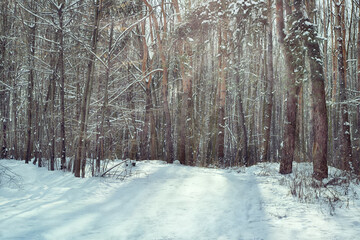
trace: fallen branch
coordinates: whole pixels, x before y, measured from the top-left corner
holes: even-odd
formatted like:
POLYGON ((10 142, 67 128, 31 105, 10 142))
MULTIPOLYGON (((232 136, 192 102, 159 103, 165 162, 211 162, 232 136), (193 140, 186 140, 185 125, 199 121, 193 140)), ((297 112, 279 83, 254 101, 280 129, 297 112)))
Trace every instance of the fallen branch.
POLYGON ((117 164, 105 171, 105 172, 101 174, 101 177, 103 177, 109 172, 113 169, 121 165, 122 164, 127 162, 127 160, 125 160, 117 164))

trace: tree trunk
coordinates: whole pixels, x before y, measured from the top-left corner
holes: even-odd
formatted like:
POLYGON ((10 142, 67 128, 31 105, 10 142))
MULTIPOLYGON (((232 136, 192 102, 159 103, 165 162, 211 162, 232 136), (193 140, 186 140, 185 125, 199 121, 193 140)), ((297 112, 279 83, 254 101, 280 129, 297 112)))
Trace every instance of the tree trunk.
POLYGON ((347 100, 346 85, 346 56, 344 48, 345 44, 345 36, 343 30, 343 20, 344 22, 343 10, 344 6, 343 1, 339 0, 336 4, 336 22, 335 31, 337 31, 337 39, 338 43, 337 54, 337 58, 339 77, 339 96, 341 116, 341 126, 340 143, 341 163, 340 165, 343 170, 350 170, 350 164, 352 161, 352 151, 350 133, 350 125, 349 121, 347 100))
MULTIPOLYGON (((173 144, 171 130, 172 132, 171 122, 171 118, 168 100, 168 70, 166 58, 163 48, 163 40, 160 36, 160 28, 152 7, 147 1, 148 0, 143 0, 149 9, 154 25, 157 38, 160 57, 161 62, 163 70, 162 87, 162 94, 163 108, 165 119, 165 138, 166 160, 168 163, 172 163, 174 158, 173 149, 173 144)), ((164 1, 162 1, 162 12, 165 17, 164 8, 164 1)), ((166 18, 164 18, 164 25, 163 30, 166 31, 166 18)))
POLYGON ((98 30, 100 18, 100 11, 102 7, 102 1, 96 0, 95 7, 94 18, 94 22, 91 45, 91 49, 92 53, 90 53, 89 60, 87 66, 87 72, 85 85, 83 95, 81 107, 80 120, 80 130, 78 140, 78 142, 74 164, 75 173, 75 177, 80 177, 80 173, 82 169, 81 177, 85 177, 85 172, 86 156, 85 145, 87 137, 87 127, 89 107, 92 90, 94 78, 93 73, 93 67, 95 59, 95 56, 97 48, 98 30))
POLYGON ((150 121, 151 101, 151 91, 149 87, 148 88, 147 84, 146 82, 145 97, 145 103, 146 101, 145 110, 144 128, 143 130, 141 144, 141 151, 140 155, 141 155, 140 159, 143 160, 149 159, 148 144, 149 146, 149 125, 150 121))
MULTIPOLYGON (((17 73, 19 69, 18 66, 21 64, 17 61, 15 61, 12 66, 14 73, 12 77, 12 86, 14 90, 11 92, 12 98, 12 103, 11 101, 12 107, 11 111, 12 113, 12 127, 13 131, 12 152, 12 157, 15 159, 20 159, 19 155, 18 142, 18 130, 17 132, 18 126, 18 121, 17 108, 19 100, 18 98, 17 81, 17 73)), ((16 59, 18 55, 18 49, 15 47, 14 50, 14 55, 16 59)), ((15 4, 14 9, 14 14, 15 16, 19 13, 15 4)), ((18 45, 19 39, 15 39, 14 42, 14 47, 18 45)), ((20 27, 14 27, 14 32, 19 31, 20 27)))
POLYGON ((154 113, 153 106, 151 98, 151 88, 149 85, 148 97, 149 95, 149 100, 151 101, 149 106, 151 110, 150 111, 150 159, 154 160, 158 158, 158 147, 157 140, 156 123, 156 119, 154 113))
POLYGON ((318 180, 321 180, 328 177, 327 156, 328 125, 327 118, 327 114, 325 94, 325 88, 323 68, 319 45, 317 41, 317 34, 313 23, 307 18, 303 12, 303 4, 302 0, 294 0, 295 11, 294 14, 297 15, 296 19, 301 19, 295 24, 299 24, 299 29, 301 30, 301 34, 308 56, 310 68, 310 74, 312 86, 311 90, 312 96, 313 132, 314 141, 312 153, 313 161, 313 177, 318 180))
POLYGON ((42 149, 42 130, 43 126, 41 121, 42 117, 41 106, 41 94, 39 93, 37 93, 35 104, 35 125, 36 125, 34 133, 35 149, 34 153, 35 157, 33 163, 35 166, 37 162, 38 164, 38 166, 41 167, 42 165, 42 153, 41 155, 42 149))
MULTIPOLYGON (((193 155, 192 124, 193 120, 191 114, 192 116, 192 107, 193 103, 192 96, 192 83, 191 79, 192 75, 192 70, 191 72, 192 64, 191 60, 192 51, 188 41, 181 36, 181 38, 179 41, 180 68, 183 90, 182 97, 182 104, 180 116, 180 123, 179 128, 180 132, 179 149, 179 161, 183 164, 193 165, 193 155)), ((173 0, 173 2, 177 16, 178 24, 182 24, 182 20, 178 0, 173 0)))
POLYGON ((41 97, 40 95, 39 97, 39 101, 37 104, 37 120, 36 122, 38 126, 37 131, 37 163, 38 167, 42 167, 42 160, 43 156, 42 152, 43 146, 43 129, 43 117, 42 107, 41 102, 42 104, 41 97))
POLYGON ((15 76, 14 75, 13 84, 12 86, 14 90, 12 93, 12 122, 13 120, 12 126, 13 132, 14 130, 13 137, 13 144, 12 149, 13 147, 13 151, 12 155, 14 159, 19 159, 18 148, 18 135, 17 131, 18 125, 18 118, 17 114, 18 96, 16 88, 17 88, 17 81, 15 76))
MULTIPOLYGON (((129 150, 129 158, 132 159, 136 159, 137 157, 137 137, 136 118, 135 114, 134 91, 134 86, 132 86, 128 89, 129 93, 128 91, 127 101, 129 105, 128 106, 128 107, 130 111, 131 124, 130 122, 128 123, 129 131, 129 139, 130 143, 129 150)), ((127 74, 128 78, 128 82, 130 82, 131 81, 130 76, 130 64, 128 64, 127 69, 128 73, 127 74)))
MULTIPOLYGON (((332 54, 332 91, 331 96, 332 96, 331 100, 333 103, 337 102, 337 81, 338 75, 337 56, 337 52, 338 44, 337 40, 339 36, 337 35, 339 31, 335 31, 335 27, 334 18, 336 18, 335 14, 330 15, 331 32, 332 54)), ((334 162, 337 162, 338 154, 337 142, 338 142, 337 138, 338 134, 338 126, 337 105, 335 104, 330 107, 330 116, 329 120, 330 126, 330 143, 331 143, 330 147, 330 151, 332 154, 332 159, 334 166, 339 167, 334 162)), ((333 0, 330 0, 330 9, 331 13, 333 13, 333 0)))
POLYGON ((153 160, 157 158, 157 154, 156 133, 156 127, 155 118, 153 112, 152 96, 151 85, 152 80, 152 76, 150 73, 150 75, 145 82, 145 99, 146 97, 145 115, 144 128, 142 137, 141 148, 141 159, 143 160, 148 159, 152 159, 153 160), (150 127, 150 143, 149 140, 149 125, 150 127), (150 153, 149 154, 148 148, 148 144, 150 149, 150 153))
POLYGON ((100 172, 100 168, 101 162, 104 158, 104 153, 105 137, 104 128, 105 120, 108 116, 108 88, 110 77, 112 50, 112 45, 114 29, 114 21, 112 18, 111 22, 110 29, 109 43, 108 48, 107 65, 105 74, 104 91, 104 99, 103 104, 101 110, 101 115, 99 133, 98 139, 99 137, 98 148, 98 152, 96 160, 95 175, 99 176, 100 172))
MULTIPOLYGON (((217 136, 216 143, 217 153, 216 157, 217 159, 217 163, 221 166, 225 166, 225 117, 226 99, 226 95, 227 88, 226 84, 227 72, 228 46, 228 26, 229 22, 226 12, 221 18, 218 25, 218 58, 219 72, 218 95, 218 101, 217 99, 218 106, 217 115, 218 115, 216 132, 217 136)), ((221 3, 221 10, 226 9, 226 3, 222 0, 221 3)))
MULTIPOLYGON (((358 27, 357 44, 357 75, 358 93, 359 91, 358 97, 360 94, 360 19, 359 17, 358 23, 358 27)), ((360 136, 360 115, 360 104, 358 104, 357 111, 357 117, 358 135, 359 137, 360 136)), ((355 166, 354 166, 356 174, 360 175, 360 160, 358 156, 358 159, 354 162, 355 166)), ((358 12, 360 12, 360 5, 358 8, 358 12)), ((359 141, 358 146, 360 146, 360 137, 359 138, 359 141)), ((360 152, 360 149, 358 148, 357 151, 360 152)))
MULTIPOLYGON (((54 113, 55 109, 55 104, 56 84, 56 66, 50 79, 51 83, 50 92, 51 90, 50 97, 50 105, 51 103, 50 110, 49 128, 50 140, 50 170, 53 171, 55 170, 55 148, 56 140, 55 142, 56 137, 55 122, 55 115, 54 113)), ((54 56, 52 60, 54 63, 53 65, 55 65, 55 61, 56 61, 54 56)))
POLYGON ((265 66, 267 69, 267 86, 266 90, 264 110, 263 121, 263 125, 264 135, 262 143, 262 154, 261 152, 262 161, 269 161, 270 155, 270 135, 272 115, 273 97, 273 87, 274 83, 273 68, 273 49, 272 16, 272 0, 268 0, 268 12, 267 33, 268 37, 267 41, 268 45, 267 52, 267 65, 265 66))
MULTIPOLYGON (((28 61, 29 73, 28 77, 27 96, 27 117, 26 144, 26 148, 25 163, 29 163, 31 159, 33 146, 32 131, 32 122, 33 100, 33 95, 35 64, 35 49, 36 31, 36 27, 37 17, 34 17, 34 22, 30 23, 33 25, 29 26, 28 39, 29 46, 28 57, 28 61)), ((35 10, 35 5, 34 1, 31 1, 31 5, 32 10, 35 10)))
MULTIPOLYGON (((246 127, 246 123, 244 111, 243 106, 243 99, 239 89, 238 96, 238 101, 239 107, 238 105, 239 117, 239 123, 241 130, 243 134, 243 139, 240 139, 240 135, 239 133, 238 142, 239 146, 236 147, 238 147, 236 155, 236 161, 240 166, 243 165, 248 166, 248 135, 246 127), (243 143, 243 148, 242 146, 243 152, 243 159, 240 159, 240 151, 241 147, 240 145, 242 141, 243 143)), ((240 77, 238 71, 236 74, 236 82, 239 88, 240 84, 240 77)), ((240 60, 240 47, 238 47, 238 57, 240 60)))
POLYGON ((59 41, 59 56, 58 61, 60 73, 60 80, 59 84, 60 96, 60 111, 61 115, 60 122, 60 131, 61 151, 61 168, 62 170, 66 170, 66 146, 65 123, 65 80, 64 57, 64 48, 65 48, 64 44, 63 21, 63 10, 65 6, 65 0, 58 0, 58 4, 61 6, 58 10, 59 27, 58 31, 59 41))
POLYGON ((222 30, 222 27, 219 26, 218 30, 219 38, 219 74, 218 97, 218 111, 217 132, 217 139, 216 143, 217 149, 217 161, 220 166, 224 166, 225 148, 224 146, 225 142, 225 115, 226 93, 226 75, 227 47, 227 30, 222 30))
MULTIPOLYGON (((163 71, 162 88, 163 106, 165 118, 165 122, 166 126, 165 125, 166 133, 165 137, 166 147, 166 160, 168 163, 172 163, 174 159, 173 148, 172 131, 171 118, 168 100, 168 70, 167 63, 165 55, 162 44, 162 40, 163 41, 160 37, 160 33, 159 31, 160 29, 157 23, 157 21, 154 14, 152 14, 155 23, 155 27, 159 44, 160 55, 162 64, 163 71)), ((166 22, 166 14, 164 11, 164 0, 162 2, 162 10, 164 18, 163 20, 164 24, 163 29, 166 33, 167 29, 166 22)))
MULTIPOLYGON (((295 30, 290 28, 288 39, 285 40, 286 37, 285 32, 285 26, 283 12, 283 0, 276 0, 277 18, 277 29, 279 37, 279 41, 285 56, 286 66, 287 86, 286 107, 286 111, 284 128, 283 145, 281 155, 280 170, 278 171, 282 174, 288 174, 292 172, 292 163, 294 159, 295 144, 296 134, 296 123, 297 107, 299 87, 298 79, 295 73, 296 57, 293 51, 290 49, 299 48, 300 42, 296 41, 296 37, 294 35, 295 30)), ((288 21, 288 25, 292 25, 294 18, 291 14, 291 10, 287 9, 288 21)))
MULTIPOLYGON (((327 52, 328 48, 328 40, 326 41, 324 41, 323 51, 324 59, 324 79, 325 83, 328 83, 328 75, 327 77, 328 71, 328 56, 327 52)), ((324 17, 323 22, 324 20, 323 26, 324 24, 323 29, 324 36, 327 40, 328 38, 328 32, 327 30, 328 22, 327 22, 328 20, 326 8, 325 0, 323 0, 322 5, 323 3, 323 15, 324 17)))
POLYGON ((8 1, 6 0, 1 4, 2 19, 2 23, 1 21, 2 27, 2 33, 4 37, 0 37, 0 57, 1 55, 0 64, 0 82, 4 83, 0 85, 0 95, 1 107, 0 112, 1 132, 0 136, 2 136, 1 143, 0 155, 0 159, 4 159, 8 157, 7 131, 7 128, 9 120, 9 115, 10 93, 6 86, 10 84, 6 80, 7 76, 8 66, 6 56, 6 52, 7 38, 6 38, 8 30, 8 17, 7 13, 8 9, 7 10, 8 1))
POLYGON ((140 155, 140 159, 143 160, 149 159, 148 149, 149 141, 149 123, 150 113, 151 97, 150 86, 151 76, 147 77, 146 75, 148 58, 148 49, 146 39, 146 20, 141 21, 141 37, 139 37, 139 41, 140 45, 142 61, 142 74, 145 87, 145 115, 143 131, 141 136, 140 155))

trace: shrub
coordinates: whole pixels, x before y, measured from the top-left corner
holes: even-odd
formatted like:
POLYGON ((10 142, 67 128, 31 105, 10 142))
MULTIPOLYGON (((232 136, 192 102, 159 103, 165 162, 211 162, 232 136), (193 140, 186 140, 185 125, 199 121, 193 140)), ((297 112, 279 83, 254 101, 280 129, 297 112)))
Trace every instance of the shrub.
POLYGON ((312 168, 310 164, 299 164, 293 168, 293 174, 284 177, 280 180, 280 184, 287 185, 290 189, 291 194, 302 202, 314 204, 315 203, 319 203, 322 209, 327 209, 331 215, 335 215, 336 208, 349 207, 351 201, 359 198, 358 195, 353 186, 356 184, 351 173, 338 170, 331 170, 328 178, 320 182, 312 177, 312 168))
POLYGON ((21 176, 20 176, 14 172, 8 167, 4 166, 0 164, 0 187, 4 187, 17 188, 21 188, 22 180, 21 176))

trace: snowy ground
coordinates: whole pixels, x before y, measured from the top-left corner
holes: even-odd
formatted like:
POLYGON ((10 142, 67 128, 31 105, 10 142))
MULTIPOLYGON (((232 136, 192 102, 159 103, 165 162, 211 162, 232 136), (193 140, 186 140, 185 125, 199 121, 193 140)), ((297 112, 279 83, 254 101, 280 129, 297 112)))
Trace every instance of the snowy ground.
MULTIPOLYGON (((3 182, 0 191, 0 239, 155 239, 195 239, 327 239, 355 239, 360 236, 360 199, 350 198, 349 203, 336 210, 335 215, 330 215, 324 206, 318 203, 301 203, 290 194, 289 187, 280 184, 283 177, 276 173, 279 164, 256 166, 241 171, 209 169, 171 165, 158 161, 139 162, 133 171, 133 175, 124 181, 96 178, 75 179, 71 174, 58 171, 51 172, 44 168, 37 168, 31 164, 10 160, 1 160, 0 164, 10 168, 21 177, 20 186, 3 182)), ((355 190, 360 194, 359 186, 354 186, 355 190)))

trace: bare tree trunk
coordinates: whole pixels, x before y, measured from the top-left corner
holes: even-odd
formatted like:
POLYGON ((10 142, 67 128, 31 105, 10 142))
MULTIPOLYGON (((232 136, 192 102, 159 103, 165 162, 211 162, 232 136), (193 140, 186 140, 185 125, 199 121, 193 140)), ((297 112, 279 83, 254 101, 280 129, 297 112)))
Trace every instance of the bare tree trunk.
POLYGON ((226 72, 227 50, 227 31, 225 26, 219 26, 218 30, 219 38, 219 73, 218 96, 218 113, 217 130, 218 128, 216 145, 217 147, 217 160, 219 165, 223 166, 224 162, 225 153, 224 149, 225 139, 225 115, 226 93, 226 72), (225 29, 223 32, 222 28, 224 27, 225 29))
MULTIPOLYGON (((166 131, 165 138, 166 160, 168 163, 172 163, 174 158, 173 149, 173 144, 171 130, 172 132, 171 123, 171 119, 169 106, 168 99, 168 70, 166 58, 163 47, 163 40, 160 36, 160 30, 158 22, 154 14, 152 6, 146 1, 148 0, 143 0, 149 9, 154 25, 158 43, 160 57, 163 70, 162 87, 162 93, 163 109, 165 117, 165 133, 166 131)), ((164 11, 164 1, 162 1, 162 12, 164 16, 164 25, 163 30, 166 31, 166 19, 164 11)))
MULTIPOLYGON (((341 36, 338 36, 337 34, 338 32, 336 31, 331 31, 332 41, 332 48, 333 52, 332 57, 332 69, 333 75, 332 73, 333 80, 332 87, 332 101, 334 102, 336 101, 337 87, 337 77, 338 73, 337 62, 337 53, 336 49, 338 48, 336 39, 341 36)), ((334 16, 331 16, 331 21, 330 21, 332 30, 333 29, 335 29, 334 18, 334 16)), ((332 6, 333 0, 330 0, 331 5, 331 12, 333 11, 333 7, 332 6)))
MULTIPOLYGON (((179 130, 179 136, 178 159, 181 164, 186 164, 186 140, 187 136, 186 135, 187 131, 186 127, 187 115, 187 103, 189 87, 188 84, 188 77, 186 74, 184 60, 180 60, 180 70, 182 81, 182 86, 183 90, 182 97, 182 105, 180 109, 179 130)), ((175 8, 176 13, 178 22, 180 22, 177 24, 182 24, 182 20, 179 5, 177 0, 172 0, 173 4, 175 8)), ((184 40, 180 39, 178 44, 179 54, 183 59, 184 57, 184 40)))
POLYGON ((142 53, 142 72, 144 80, 145 90, 145 103, 146 101, 145 110, 145 114, 144 127, 142 135, 141 146, 141 160, 150 159, 156 159, 157 156, 156 151, 157 153, 155 122, 153 111, 152 96, 151 88, 152 80, 152 74, 150 73, 148 77, 146 74, 146 70, 148 59, 148 47, 146 41, 146 28, 145 30, 146 21, 144 20, 141 24, 142 53), (150 143, 149 140, 149 127, 150 129, 150 143), (148 150, 150 147, 150 151, 148 150))
MULTIPOLYGON (((172 132, 171 118, 168 100, 168 70, 167 63, 165 55, 162 44, 162 40, 163 41, 160 37, 160 33, 159 31, 160 29, 157 23, 157 21, 154 14, 152 14, 154 21, 158 39, 159 43, 160 56, 162 64, 163 70, 162 88, 163 104, 165 118, 165 122, 166 126, 165 125, 166 133, 165 137, 166 145, 166 160, 168 163, 172 163, 174 159, 172 135, 171 130, 172 132)), ((164 8, 164 0, 162 0, 162 11, 164 19, 163 20, 164 24, 163 28, 166 34, 167 28, 166 19, 166 14, 164 8)))
POLYGON ((66 170, 66 146, 65 123, 65 80, 64 57, 64 48, 65 48, 64 44, 63 21, 63 10, 65 6, 65 0, 58 0, 58 3, 60 7, 58 10, 59 27, 58 31, 59 41, 59 57, 58 61, 60 72, 60 81, 59 85, 60 93, 60 111, 61 115, 60 124, 60 131, 61 151, 61 168, 62 170, 66 170))
MULTIPOLYGON (((324 55, 324 77, 325 83, 328 83, 328 75, 327 77, 328 71, 328 58, 327 54, 328 46, 328 41, 324 41, 323 51, 324 55)), ((328 33, 327 29, 328 25, 328 20, 325 1, 327 0, 323 0, 322 5, 323 3, 323 17, 324 15, 323 24, 323 30, 324 36, 327 40, 328 38, 328 33)))
MULTIPOLYGON (((187 164, 186 154, 187 132, 188 109, 189 88, 188 83, 188 82, 184 68, 184 64, 182 60, 180 63, 181 74, 182 76, 183 89, 182 98, 182 106, 180 111, 179 128, 180 134, 178 156, 179 154, 179 160, 181 164, 187 164)), ((180 51, 180 55, 182 56, 184 51, 180 51)), ((184 46, 180 46, 181 49, 184 46)))
POLYGON ((59 32, 59 38, 60 46, 59 57, 58 62, 59 60, 60 76, 60 82, 59 86, 60 92, 60 110, 61 114, 60 125, 60 130, 61 152, 61 169, 64 170, 66 169, 66 145, 65 124, 65 79, 64 58, 64 44, 63 23, 63 12, 64 4, 65 4, 64 0, 59 0, 59 5, 61 2, 61 6, 58 10, 58 15, 60 27, 59 32))
MULTIPOLYGON (((50 80, 51 82, 50 91, 50 115, 49 124, 50 144, 50 170, 53 171, 55 170, 55 148, 56 140, 55 142, 56 137, 55 122, 55 115, 54 113, 55 109, 55 104, 56 84, 56 66, 55 69, 50 80)), ((55 62, 55 57, 53 57, 52 61, 55 62)), ((55 65, 55 64, 56 63, 52 64, 55 65)))
MULTIPOLYGON (((228 46, 228 26, 229 22, 228 18, 225 13, 221 18, 218 24, 218 59, 219 75, 218 90, 217 88, 218 93, 217 104, 218 104, 217 115, 217 125, 215 129, 217 130, 216 147, 217 152, 216 155, 217 163, 221 166, 225 166, 225 118, 226 98, 226 94, 227 88, 226 84, 227 72, 228 46)), ((224 10, 226 7, 226 3, 222 0, 220 4, 221 9, 224 10)))
POLYGON ((43 154, 42 155, 43 130, 43 117, 41 96, 37 97, 39 98, 37 105, 37 118, 36 122, 38 126, 37 129, 37 144, 36 142, 37 148, 37 152, 36 150, 37 158, 37 163, 38 167, 42 167, 42 160, 43 154))
POLYGON ((151 85, 152 78, 151 73, 145 83, 145 95, 146 100, 145 113, 145 118, 143 134, 142 138, 141 153, 141 159, 145 160, 146 159, 151 159, 153 160, 157 158, 157 154, 156 133, 156 127, 155 118, 153 112, 152 96, 151 85), (149 125, 150 127, 150 143, 149 140, 149 125), (150 155, 149 153, 148 148, 148 144, 150 149, 150 155))
MULTIPOLYGON (((357 75, 358 93, 359 91, 358 97, 360 94, 360 19, 359 17, 358 23, 358 27, 357 44, 357 75)), ((358 156, 358 159, 354 162, 355 166, 354 165, 355 171, 356 174, 360 175, 360 160, 358 156)), ((357 122, 358 130, 359 132, 360 130, 360 104, 358 104, 357 111, 357 122)), ((358 8, 358 12, 360 12, 360 5, 358 8)), ((360 139, 359 137, 359 142, 358 146, 360 146, 360 139)), ((358 136, 360 136, 360 131, 358 134, 358 136)), ((360 152, 358 148, 357 151, 359 151, 360 152)))
MULTIPOLYGON (((12 149, 12 155, 14 159, 20 159, 19 155, 18 144, 18 130, 17 132, 18 126, 18 119, 17 110, 18 102, 17 79, 17 75, 19 68, 17 66, 21 64, 16 61, 12 64, 12 68, 14 72, 12 78, 12 86, 14 90, 11 92, 12 102, 11 101, 12 107, 11 111, 12 113, 12 128, 13 132, 12 149)), ((13 51, 14 51, 14 53, 15 59, 18 55, 18 49, 15 47, 13 51)), ((14 9, 14 13, 15 17, 18 13, 18 10, 15 4, 14 9)), ((14 42, 14 46, 18 46, 17 45, 19 40, 15 38, 14 42)), ((17 27, 13 27, 15 32, 19 30, 21 28, 17 27)))
POLYGON ((0 136, 2 136, 1 143, 0 155, 0 159, 5 159, 8 155, 7 132, 7 128, 9 120, 9 112, 10 96, 9 89, 7 89, 7 85, 9 85, 6 80, 7 70, 8 66, 6 56, 6 46, 7 42, 6 38, 8 31, 8 13, 7 15, 8 9, 7 10, 8 1, 6 0, 1 4, 2 20, 2 31, 3 37, 0 38, 0 57, 1 55, 0 64, 0 82, 2 82, 0 89, 0 95, 1 107, 0 112, 1 132, 0 136))
MULTIPOLYGON (((243 139, 240 139, 240 135, 239 133, 238 142, 239 146, 236 147, 238 147, 236 155, 236 161, 238 164, 248 166, 248 135, 246 127, 246 123, 244 111, 243 106, 243 99, 239 89, 238 94, 238 104, 239 104, 238 108, 240 121, 239 122, 240 127, 243 134, 243 139), (240 151, 241 145, 240 147, 241 141, 243 144, 243 159, 240 159, 240 151)), ((240 76, 238 71, 236 74, 236 82, 239 88, 240 84, 240 76)), ((238 57, 240 60, 241 56, 241 50, 239 45, 238 47, 238 57)))
MULTIPOLYGON (((35 51, 36 29, 36 25, 37 17, 34 17, 34 22, 31 23, 31 26, 29 26, 28 39, 29 44, 28 59, 29 75, 28 75, 27 98, 27 129, 26 134, 27 132, 26 148, 25 163, 29 163, 31 159, 32 151, 33 147, 32 130, 32 122, 33 100, 33 89, 34 85, 35 57, 35 51)), ((35 1, 31 1, 31 8, 36 11, 35 8, 36 3, 33 2, 35 1)))
MULTIPOLYGON (((298 104, 297 106, 299 89, 298 76, 294 73, 295 69, 296 62, 296 58, 295 53, 290 49, 298 49, 301 45, 294 35, 295 30, 291 29, 289 31, 289 35, 285 42, 286 35, 285 34, 285 26, 283 13, 284 13, 283 0, 276 0, 277 18, 277 29, 279 37, 279 41, 285 56, 286 65, 287 87, 286 116, 284 127, 283 146, 281 156, 280 170, 278 171, 282 174, 288 174, 292 172, 292 163, 294 159, 295 144, 296 136, 296 124, 297 112, 298 104)), ((291 11, 288 7, 286 11, 288 18, 288 25, 292 25, 294 18, 291 14, 291 11)), ((295 51, 298 52, 299 50, 295 51)))
POLYGON ((16 88, 17 87, 17 83, 16 76, 15 75, 13 81, 13 85, 12 85, 14 90, 12 93, 12 122, 13 120, 12 126, 13 132, 14 130, 13 137, 13 147, 12 145, 13 151, 13 155, 14 159, 19 159, 18 148, 18 135, 17 131, 18 123, 17 109, 18 101, 18 96, 16 88))
MULTIPOLYGON (((188 81, 188 85, 187 112, 187 140, 188 144, 187 145, 187 155, 186 160, 187 158, 187 164, 191 166, 195 166, 196 165, 196 161, 194 158, 194 128, 194 118, 193 114, 194 110, 193 87, 192 78, 191 80, 191 77, 188 81)), ((187 48, 186 52, 188 52, 189 61, 189 65, 191 69, 193 65, 192 58, 192 52, 191 48, 189 44, 187 44, 186 48, 187 48)), ((193 75, 192 71, 191 73, 187 73, 190 75, 193 75)))
POLYGON ((106 69, 104 87, 105 87, 104 92, 104 99, 103 104, 101 110, 101 116, 99 134, 98 155, 97 155, 95 171, 96 172, 96 176, 99 176, 100 172, 100 166, 101 162, 104 158, 104 153, 105 137, 104 128, 105 120, 108 116, 108 88, 110 76, 112 51, 112 46, 114 27, 114 21, 113 19, 111 20, 110 31, 107 61, 107 65, 106 69))
POLYGON ((145 100, 146 104, 145 109, 145 114, 144 127, 142 135, 141 146, 141 157, 139 157, 143 160, 149 159, 148 144, 149 146, 149 126, 150 120, 151 94, 150 89, 147 85, 147 83, 146 82, 145 96, 145 100))
POLYGON ((39 93, 37 93, 35 97, 35 120, 34 143, 35 141, 34 157, 33 164, 36 165, 36 163, 40 163, 41 161, 41 137, 40 135, 42 126, 41 125, 40 118, 41 120, 41 113, 40 106, 41 98, 39 93))
MULTIPOLYGON (((154 110, 152 110, 150 110, 150 159, 152 159, 153 160, 158 158, 158 147, 157 140, 156 123, 154 114, 154 110)), ((153 106, 151 98, 151 89, 149 85, 149 91, 148 91, 150 103, 152 103, 149 105, 150 109, 154 108, 153 107, 153 106)))
POLYGON ((339 94, 341 117, 341 128, 340 141, 341 163, 341 168, 344 170, 350 170, 350 164, 352 161, 352 151, 350 133, 350 126, 348 112, 346 87, 346 63, 345 44, 345 36, 343 27, 344 11, 345 6, 341 0, 338 0, 335 7, 336 9, 336 22, 335 31, 337 31, 337 39, 338 43, 337 56, 338 69, 339 73, 339 94))
MULTIPOLYGON (((128 107, 130 111, 131 125, 133 126, 130 126, 130 122, 128 123, 129 131, 129 139, 130 143, 129 150, 129 158, 132 159, 136 159, 137 157, 137 137, 136 118, 135 114, 134 91, 134 86, 131 86, 128 91, 127 101, 129 105, 128 106, 128 107)), ((128 82, 130 82, 130 64, 128 64, 127 69, 128 73, 127 74, 128 78, 128 82)))
POLYGON ((82 101, 81 107, 80 120, 80 129, 76 154, 75 161, 74 160, 75 177, 80 177, 80 171, 83 178, 85 175, 86 156, 85 145, 87 137, 87 127, 89 107, 94 78, 93 73, 93 67, 95 59, 95 56, 97 48, 98 30, 100 18, 100 11, 102 7, 102 0, 96 0, 95 4, 94 19, 93 33, 92 34, 91 49, 92 53, 90 53, 89 60, 87 66, 87 72, 86 79, 82 101))
MULTIPOLYGON (((182 97, 182 104, 180 118, 180 124, 179 128, 180 132, 179 149, 179 161, 183 164, 193 165, 193 150, 192 125, 193 120, 191 115, 192 115, 193 104, 192 93, 192 81, 191 79, 192 75, 191 68, 192 64, 191 60, 192 56, 191 47, 186 39, 181 38, 179 45, 179 53, 182 58, 180 61, 180 70, 182 81, 183 92, 182 97)), ((182 20, 178 0, 173 0, 173 2, 177 16, 179 24, 181 24, 182 20)))
POLYGON ((270 135, 272 115, 273 97, 273 87, 274 83, 273 68, 273 49, 272 16, 272 0, 268 0, 268 13, 267 20, 268 18, 267 27, 268 42, 267 55, 267 66, 265 66, 267 69, 267 84, 265 99, 263 122, 264 137, 262 143, 262 154, 261 152, 262 161, 269 161, 270 155, 270 135))
MULTIPOLYGON (((304 131, 305 131, 304 120, 305 116, 304 115, 304 86, 302 83, 298 88, 298 94, 297 92, 298 99, 297 103, 296 124, 295 143, 294 158, 293 160, 298 162, 302 162, 306 161, 306 147, 304 146, 306 142, 304 131)), ((300 80, 299 78, 300 82, 303 78, 303 73, 300 80)))
MULTIPOLYGON (((333 0, 330 0, 330 10, 331 14, 330 16, 331 32, 332 54, 332 100, 330 100, 334 103, 337 102, 337 80, 338 76, 337 57, 337 50, 338 46, 337 45, 338 43, 336 39, 340 36, 337 35, 339 31, 332 31, 336 29, 335 28, 334 17, 336 20, 336 16, 334 16, 333 11, 333 0)), ((330 151, 332 154, 332 159, 333 161, 337 160, 338 156, 337 142, 336 137, 338 134, 338 128, 337 109, 337 105, 334 104, 334 105, 330 107, 330 115, 331 115, 329 119, 331 135, 330 138, 330 151)))
POLYGON ((146 20, 145 20, 141 22, 141 36, 139 40, 141 49, 142 65, 142 74, 145 87, 145 115, 143 131, 141 137, 140 155, 140 159, 143 160, 149 159, 148 149, 149 141, 149 121, 150 109, 151 99, 150 84, 151 76, 149 77, 146 76, 146 71, 148 59, 148 49, 146 39, 146 20))
POLYGON ((325 97, 324 75, 321 55, 319 45, 317 41, 317 34, 313 24, 305 15, 303 11, 303 4, 302 0, 294 0, 295 11, 294 14, 297 15, 297 19, 301 19, 295 24, 299 24, 299 28, 302 32, 307 34, 301 34, 308 56, 310 67, 310 72, 312 87, 311 91, 312 95, 313 126, 313 132, 314 140, 312 153, 313 161, 313 177, 318 180, 321 180, 328 177, 327 156, 328 125, 327 118, 326 100, 325 97))

